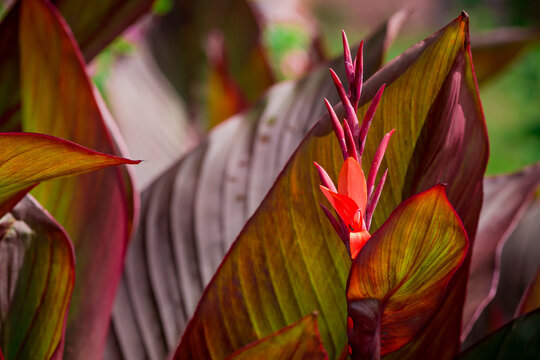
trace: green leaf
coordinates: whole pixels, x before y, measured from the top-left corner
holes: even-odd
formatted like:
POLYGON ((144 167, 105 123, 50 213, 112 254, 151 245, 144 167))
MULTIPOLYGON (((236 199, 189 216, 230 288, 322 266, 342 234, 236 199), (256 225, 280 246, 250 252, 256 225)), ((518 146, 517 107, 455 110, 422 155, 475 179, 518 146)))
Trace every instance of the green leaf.
POLYGON ((134 164, 139 162, 113 156, 102 154, 68 141, 40 134, 24 133, 0 133, 0 175, 0 217, 6 213, 32 188, 40 182, 56 178, 82 174, 109 166, 123 164, 134 164))
POLYGON ((306 316, 299 321, 276 332, 267 337, 246 346, 233 354, 227 358, 231 360, 252 359, 314 359, 328 359, 327 355, 322 344, 318 330, 316 312, 306 316))
MULTIPOLYGON (((76 275, 77 280, 67 323, 66 356, 70 358, 102 358, 111 309, 122 268, 123 260, 138 206, 127 169, 118 167, 70 179, 49 182, 35 189, 33 194, 48 211, 63 225, 73 241, 77 258, 76 275)), ((98 93, 93 87, 86 73, 82 55, 68 27, 56 9, 49 3, 42 0, 24 0, 20 7, 21 89, 23 130, 42 133, 64 138, 105 153, 119 154, 122 143, 98 93)))
MULTIPOLYGON (((337 358, 346 345, 345 320, 346 306, 343 295, 350 262, 346 250, 318 207, 322 197, 318 188, 319 181, 312 162, 320 163, 335 179, 342 163, 342 156, 326 116, 311 131, 294 154, 253 216, 247 223, 205 291, 196 311, 185 332, 179 350, 183 356, 222 357, 297 320, 306 312, 317 310, 322 314, 319 322, 322 340, 330 358, 337 358)), ((387 150, 383 165, 391 170, 374 218, 373 228, 379 227, 395 207, 405 199, 440 182, 448 182, 448 197, 462 219, 470 239, 474 236, 482 194, 482 180, 487 158, 487 135, 468 53, 467 16, 463 14, 443 29, 389 63, 369 79, 364 88, 359 113, 363 115, 376 92, 384 82, 387 86, 369 135, 364 159, 371 159, 383 135, 394 127, 396 131, 387 150)), ((416 351, 442 351, 450 358, 458 350, 462 299, 464 295, 464 283, 451 289, 451 300, 445 300, 446 307, 439 317, 447 322, 447 328, 436 322, 437 330, 423 331, 410 353, 400 354, 401 358, 422 358, 416 351)), ((212 221, 211 215, 198 221, 209 233, 227 230, 207 225, 212 221)), ((200 243, 202 257, 211 256, 214 243, 200 243)), ((271 160, 252 163, 251 171, 275 163, 271 160)), ((363 162, 364 170, 369 168, 369 163, 363 162)), ((228 131, 233 131, 233 124, 229 123, 228 131)))
POLYGON ((439 306, 448 282, 462 262, 466 254, 468 245, 467 236, 460 221, 446 197, 444 187, 440 185, 407 200, 398 206, 383 225, 371 237, 353 262, 348 283, 347 297, 349 304, 349 314, 353 322, 353 332, 349 334, 349 343, 352 347, 353 358, 362 358, 374 349, 384 355, 393 351, 408 343, 431 318, 439 306), (354 330, 363 328, 374 320, 374 332, 361 333, 354 330))
POLYGON ((513 321, 473 346, 458 357, 457 360, 510 360, 514 359, 527 360, 537 360, 540 353, 540 310, 536 310, 513 321))
POLYGON ((2 262, 0 270, 3 280, 0 295, 0 311, 2 320, 0 328, 0 346, 6 359, 60 359, 62 354, 66 319, 75 279, 75 262, 72 243, 63 229, 32 197, 26 197, 8 214, 0 220, 0 255, 2 262))

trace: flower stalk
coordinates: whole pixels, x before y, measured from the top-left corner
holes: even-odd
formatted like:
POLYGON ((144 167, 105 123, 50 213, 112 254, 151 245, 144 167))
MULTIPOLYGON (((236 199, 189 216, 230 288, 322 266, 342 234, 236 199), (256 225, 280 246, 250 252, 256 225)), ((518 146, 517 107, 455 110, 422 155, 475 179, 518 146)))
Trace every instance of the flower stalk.
POLYGON ((342 123, 328 100, 324 99, 334 133, 338 141, 344 162, 340 172, 337 188, 327 173, 319 164, 315 163, 321 182, 320 188, 323 193, 337 213, 337 219, 328 208, 321 204, 323 211, 347 248, 352 260, 356 257, 363 246, 371 237, 369 230, 373 214, 382 191, 389 169, 385 170, 377 185, 375 185, 378 172, 391 136, 394 130, 386 134, 381 141, 372 161, 367 180, 361 167, 361 162, 370 126, 386 85, 381 86, 371 103, 360 126, 357 114, 363 83, 363 42, 360 43, 356 57, 353 62, 346 34, 342 30, 345 69, 348 86, 347 92, 336 73, 330 68, 330 73, 344 108, 345 116, 342 123))

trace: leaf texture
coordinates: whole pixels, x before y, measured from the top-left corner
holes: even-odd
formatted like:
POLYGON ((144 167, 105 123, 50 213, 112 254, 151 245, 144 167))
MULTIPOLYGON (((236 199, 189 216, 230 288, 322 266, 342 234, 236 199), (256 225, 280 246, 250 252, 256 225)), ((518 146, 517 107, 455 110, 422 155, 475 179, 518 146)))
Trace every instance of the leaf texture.
POLYGON ((265 338, 246 346, 228 357, 229 360, 254 359, 288 359, 292 360, 301 359, 326 359, 328 358, 321 341, 317 325, 317 314, 315 313, 306 316, 296 323, 284 328, 273 334, 265 338))
POLYGON ((449 280, 461 264, 467 252, 468 245, 467 236, 460 221, 446 197, 444 186, 438 185, 405 201, 396 208, 389 218, 371 237, 353 262, 348 282, 347 297, 350 309, 359 309, 349 313, 353 322, 353 327, 362 326, 376 316, 376 327, 372 333, 349 334, 349 344, 359 344, 352 345, 353 359, 363 359, 362 354, 367 354, 371 351, 365 343, 370 339, 381 338, 372 345, 380 348, 381 356, 391 352, 407 344, 427 324, 439 306, 449 280), (377 301, 377 307, 374 312, 367 312, 365 302, 377 301))

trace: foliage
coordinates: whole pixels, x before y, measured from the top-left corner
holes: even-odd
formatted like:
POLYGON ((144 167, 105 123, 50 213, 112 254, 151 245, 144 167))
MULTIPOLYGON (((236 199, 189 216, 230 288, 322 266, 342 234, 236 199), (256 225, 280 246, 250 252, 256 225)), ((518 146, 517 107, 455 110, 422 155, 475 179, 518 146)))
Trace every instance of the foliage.
MULTIPOLYGON (((512 321, 464 352, 460 346, 494 296, 499 274, 500 250, 540 186, 540 163, 513 174, 484 178, 488 157, 488 137, 478 87, 538 39, 538 31, 504 31, 471 45, 468 16, 465 12, 432 35, 384 65, 389 46, 409 11, 399 11, 361 43, 355 58, 343 33, 344 61, 336 58, 328 75, 322 50, 308 61, 309 72, 297 80, 278 83, 266 54, 257 11, 244 0, 212 0, 214 8, 188 1, 116 0, 97 4, 75 0, 22 0, 9 3, 0 24, 0 289, 0 357, 43 359, 101 358, 302 359, 401 359, 510 358, 519 352, 525 360, 538 357, 538 275, 531 282, 512 321), (117 127, 89 76, 87 63, 141 15, 153 11, 153 22, 136 29, 127 58, 136 56, 138 46, 144 47, 185 103, 190 120, 188 128, 198 134, 213 128, 194 149, 181 157, 144 189, 139 220, 139 191, 127 166, 140 163, 123 157, 127 150, 123 139, 145 139, 146 134, 117 127)), ((107 78, 115 71, 114 47, 103 52, 97 82, 104 90, 107 78)), ((151 120, 156 135, 169 136, 170 128, 156 116, 151 120)), ((270 33, 278 52, 287 45, 270 33)), ((159 141, 153 151, 162 152, 159 141)), ((307 43, 297 35, 292 40, 307 43)))

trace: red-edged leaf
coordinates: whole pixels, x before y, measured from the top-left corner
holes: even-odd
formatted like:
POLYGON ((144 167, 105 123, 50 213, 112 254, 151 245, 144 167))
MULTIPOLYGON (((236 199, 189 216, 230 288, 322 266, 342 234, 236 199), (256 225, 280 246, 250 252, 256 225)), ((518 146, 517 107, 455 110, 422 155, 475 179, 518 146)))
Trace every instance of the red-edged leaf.
MULTIPOLYGON (((127 244, 138 206, 126 168, 114 168, 75 178, 47 183, 35 190, 34 195, 66 229, 74 243, 77 260, 76 274, 77 280, 67 325, 66 356, 73 358, 100 358, 104 347, 110 313, 123 262, 127 244)), ((119 137, 109 131, 113 124, 86 74, 81 54, 68 27, 51 4, 41 0, 24 0, 21 5, 20 27, 22 112, 24 130, 43 133, 65 138, 105 153, 119 154, 119 137)))
POLYGON ((149 11, 154 1, 152 0, 111 0, 95 2, 80 0, 53 0, 52 2, 60 12, 72 30, 76 40, 82 50, 85 59, 89 61, 95 56, 109 43, 143 15, 149 11))
POLYGON ((338 183, 338 193, 345 195, 354 200, 357 205, 362 211, 363 214, 365 214, 367 199, 367 190, 365 177, 361 167, 353 158, 347 158, 340 171, 338 183))
POLYGON ((478 230, 475 243, 473 248, 469 278, 467 286, 467 295, 464 309, 463 320, 462 341, 466 337, 476 320, 487 305, 494 298, 499 280, 500 258, 504 244, 516 226, 533 199, 534 193, 540 184, 540 163, 516 173, 485 178, 484 183, 484 200, 480 217, 478 230))
POLYGON ((451 277, 463 261, 468 247, 467 235, 460 221, 446 197, 444 187, 440 185, 413 197, 399 205, 389 218, 373 235, 353 262, 348 284, 347 297, 349 304, 349 315, 352 319, 353 329, 349 335, 349 343, 352 347, 352 359, 373 358, 368 355, 377 350, 384 355, 397 349, 409 342, 430 319, 440 304, 446 287, 451 277), (373 322, 375 326, 372 333, 357 330, 373 322))
POLYGON ((540 41, 540 27, 528 29, 520 28, 500 28, 474 37, 472 43, 472 53, 477 79, 480 84, 493 78, 506 68, 510 64, 517 59, 534 43, 540 41))
MULTIPOLYGON (((253 217, 249 220, 204 294, 180 344, 180 353, 187 357, 200 352, 202 357, 223 356, 284 326, 289 315, 294 322, 303 315, 299 310, 319 310, 321 337, 331 359, 337 357, 345 347, 346 339, 344 319, 343 286, 350 263, 343 245, 318 206, 322 196, 317 189, 319 182, 317 171, 311 164, 315 161, 320 164, 335 178, 344 161, 328 117, 324 117, 304 140, 278 178, 253 217), (283 248, 287 257, 277 250, 283 248)), ((467 18, 464 14, 437 33, 393 60, 366 82, 359 112, 361 117, 367 110, 371 100, 383 83, 388 84, 372 125, 364 159, 372 158, 383 135, 395 127, 396 132, 388 148, 383 164, 390 169, 386 185, 374 217, 373 227, 378 228, 401 201, 441 181, 449 183, 448 193, 451 202, 467 195, 467 203, 456 202, 458 214, 466 220, 465 228, 474 234, 481 201, 482 176, 486 161, 487 141, 484 124, 470 62, 463 59, 468 57, 467 18), (452 103, 445 105, 443 100, 456 73, 463 73, 452 103), (464 137, 453 126, 464 126, 470 137, 464 137), (445 159, 437 168, 438 159, 445 159)), ((449 321, 446 312, 444 318, 451 325, 446 328, 437 323, 437 331, 421 332, 421 338, 409 354, 400 354, 401 358, 423 358, 416 351, 443 352, 443 357, 452 357, 458 352, 461 306, 459 298, 464 296, 464 287, 460 287, 453 301, 446 304, 459 314, 449 321)), ((197 184, 198 196, 195 200, 197 212, 210 202, 207 184, 197 184)), ((202 222, 195 221, 196 232, 202 230, 207 234, 222 232, 222 219, 210 229, 207 215, 202 222)), ((240 204, 223 202, 222 188, 216 187, 211 201, 229 212, 240 204)), ((258 158, 256 153, 250 160, 249 174, 276 162, 258 158)), ((202 178, 216 172, 217 157, 215 163, 204 163, 202 178)), ((196 245, 206 257, 216 244, 205 241, 196 245)), ((229 157, 220 171, 236 167, 238 158, 229 157)), ((211 151, 224 151, 211 137, 208 146, 216 146, 211 151)), ((163 180, 163 187, 154 188, 157 194, 171 185, 163 180)), ((235 124, 227 122, 227 131, 233 133, 235 124)), ((259 182, 250 177, 249 185, 260 186, 259 182)))
POLYGON ((23 133, 0 133, 0 195, 0 217, 6 213, 32 188, 40 182, 51 179, 81 174, 110 166, 122 164, 134 164, 139 162, 113 156, 102 154, 65 140, 41 134, 23 133))
MULTIPOLYGON (((57 0, 53 2, 65 17, 83 51, 85 58, 89 61, 102 50, 105 46, 149 9, 153 0, 112 0, 95 2, 80 0, 57 0)), ((19 0, 0 23, 0 77, 2 81, 0 85, 0 131, 20 131, 21 127, 19 69, 20 56, 18 43, 14 40, 19 37, 19 0)))
POLYGON ((1 321, 0 346, 7 359, 61 359, 63 350, 65 323, 75 280, 75 262, 72 244, 62 227, 32 198, 26 197, 13 209, 12 213, 4 216, 0 222, 0 255, 1 263, 0 272, 3 280, 0 289, 0 306, 1 321))
POLYGON ((329 359, 325 351, 319 334, 317 322, 317 313, 307 315, 299 321, 286 327, 267 337, 248 345, 226 358, 239 360, 244 359, 248 360, 253 359, 312 359, 329 359))

